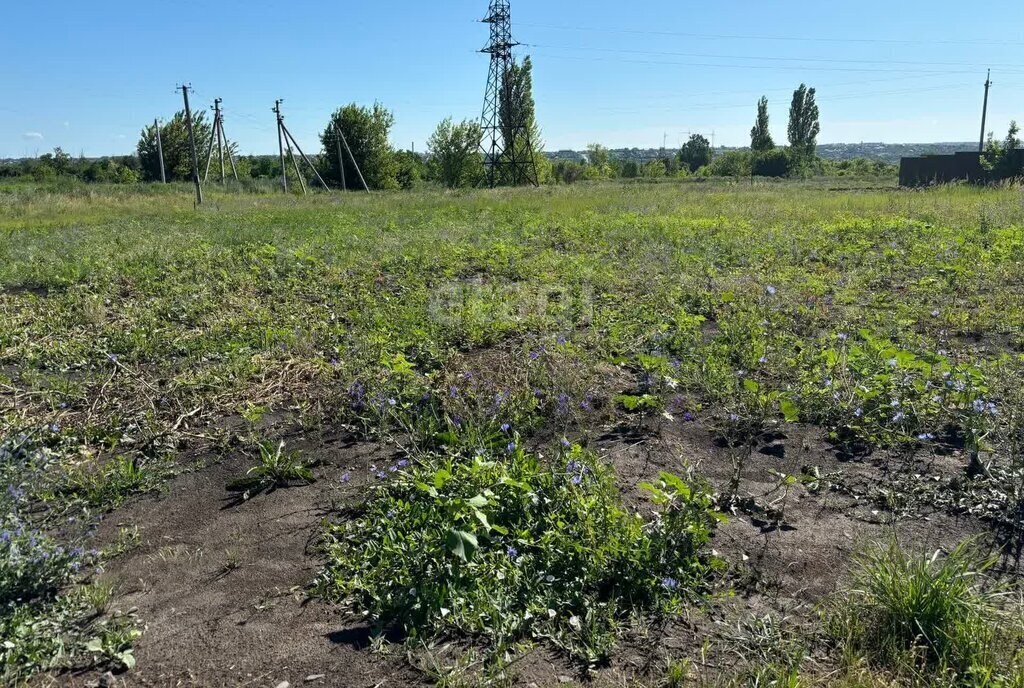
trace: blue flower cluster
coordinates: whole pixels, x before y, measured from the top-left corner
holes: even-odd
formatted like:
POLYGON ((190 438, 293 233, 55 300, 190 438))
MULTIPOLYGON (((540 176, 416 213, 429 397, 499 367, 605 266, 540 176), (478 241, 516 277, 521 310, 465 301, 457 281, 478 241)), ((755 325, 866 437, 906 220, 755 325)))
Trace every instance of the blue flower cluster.
POLYGON ((50 537, 31 528, 16 515, 7 514, 0 532, 0 607, 15 603, 29 603, 41 598, 45 599, 53 596, 76 574, 84 567, 94 562, 99 554, 94 551, 86 552, 81 548, 61 545, 50 537))

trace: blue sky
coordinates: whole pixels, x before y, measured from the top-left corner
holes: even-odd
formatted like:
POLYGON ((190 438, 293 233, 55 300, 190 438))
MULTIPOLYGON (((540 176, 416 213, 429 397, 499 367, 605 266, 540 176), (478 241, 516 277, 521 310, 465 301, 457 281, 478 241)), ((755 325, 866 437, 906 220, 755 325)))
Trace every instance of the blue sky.
MULTIPOLYGON (((701 3, 666 0, 627 3, 604 0, 512 0, 515 35, 534 60, 538 119, 548 148, 581 148, 591 141, 613 146, 675 146, 690 132, 713 133, 718 145, 746 145, 760 94, 769 96, 774 137, 783 142, 790 94, 801 81, 817 87, 822 115, 821 142, 925 142, 975 139, 978 135, 985 66, 994 69, 988 128, 1003 134, 1011 117, 1024 121, 1024 2, 997 0, 984 4, 933 0, 818 2, 786 0, 701 3)), ((218 96, 224 99, 227 133, 247 153, 271 153, 277 148, 271 104, 282 97, 288 126, 307 152, 318 149, 317 134, 334 108, 350 101, 369 104, 378 99, 396 113, 393 143, 420 150, 439 119, 479 117, 488 64, 479 50, 487 41, 487 27, 477 22, 486 12, 487 0, 386 0, 376 3, 251 0, 45 0, 11 1, 5 6, 3 28, 5 98, 0 103, 0 157, 31 155, 59 146, 76 155, 120 154, 133 150, 141 128, 155 117, 170 117, 181 104, 174 87, 185 79, 195 86, 194 107, 206 107, 218 96)))

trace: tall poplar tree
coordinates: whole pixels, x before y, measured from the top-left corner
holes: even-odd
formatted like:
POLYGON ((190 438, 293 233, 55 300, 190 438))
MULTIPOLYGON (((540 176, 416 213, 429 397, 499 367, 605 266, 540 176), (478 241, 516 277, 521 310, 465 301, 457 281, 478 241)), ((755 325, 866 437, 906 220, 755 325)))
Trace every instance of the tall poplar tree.
POLYGON ((766 97, 762 97, 758 104, 757 120, 751 131, 751 149, 756 152, 764 152, 774 149, 775 145, 769 130, 769 124, 768 101, 766 97))

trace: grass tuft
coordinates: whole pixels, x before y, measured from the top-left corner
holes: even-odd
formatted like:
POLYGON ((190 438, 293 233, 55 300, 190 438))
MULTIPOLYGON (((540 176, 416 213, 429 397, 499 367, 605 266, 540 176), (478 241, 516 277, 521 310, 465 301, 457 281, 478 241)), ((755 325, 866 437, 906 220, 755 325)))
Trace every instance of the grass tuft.
POLYGON ((902 676, 929 676, 940 682, 975 684, 974 676, 996 676, 1005 665, 1000 646, 1003 593, 993 586, 985 573, 996 561, 983 555, 971 540, 963 543, 944 556, 938 551, 929 556, 905 553, 894 540, 887 545, 872 547, 857 557, 852 587, 832 604, 827 620, 830 632, 843 644, 850 657, 864 659, 870 664, 902 676))
POLYGON ((308 465, 301 460, 297 452, 285 452, 283 440, 275 447, 272 443, 264 442, 259 445, 260 463, 250 469, 244 477, 229 483, 228 489, 242 494, 242 499, 247 500, 254 496, 298 483, 305 484, 314 482, 314 476, 308 465))

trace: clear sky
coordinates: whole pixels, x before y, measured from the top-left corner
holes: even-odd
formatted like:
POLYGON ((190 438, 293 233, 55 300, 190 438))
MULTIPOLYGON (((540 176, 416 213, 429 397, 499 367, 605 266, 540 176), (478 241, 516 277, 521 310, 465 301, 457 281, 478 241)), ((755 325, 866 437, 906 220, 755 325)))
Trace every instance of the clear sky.
MULTIPOLYGON (((800 81, 816 87, 822 114, 821 142, 911 142, 966 141, 978 138, 985 67, 993 69, 989 127, 1002 136, 1011 118, 1024 119, 1024 4, 1019 0, 992 0, 984 4, 946 0, 860 0, 853 2, 780 0, 699 2, 675 0, 614 1, 512 0, 515 37, 533 57, 538 119, 548 149, 581 148, 591 141, 611 146, 676 146, 689 132, 714 133, 716 145, 747 145, 758 96, 769 96, 775 140, 783 143, 790 95, 800 81)), ((8 0, 3 10, 0 118, 0 157, 31 155, 57 147, 91 156, 131 152, 146 121, 169 117, 182 105, 174 87, 184 80, 195 86, 194 107, 207 107, 218 96, 224 99, 227 133, 247 154, 277 151, 272 102, 282 97, 288 126, 307 152, 318 150, 317 135, 332 110, 343 103, 380 101, 395 112, 394 144, 420 150, 439 119, 480 117, 488 57, 477 52, 487 42, 487 27, 477 22, 486 12, 487 0, 383 0, 378 2, 237 0, 8 0)))

